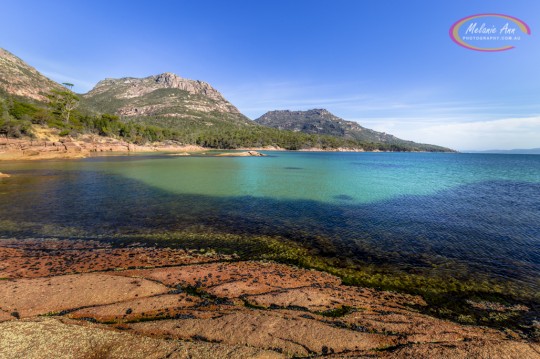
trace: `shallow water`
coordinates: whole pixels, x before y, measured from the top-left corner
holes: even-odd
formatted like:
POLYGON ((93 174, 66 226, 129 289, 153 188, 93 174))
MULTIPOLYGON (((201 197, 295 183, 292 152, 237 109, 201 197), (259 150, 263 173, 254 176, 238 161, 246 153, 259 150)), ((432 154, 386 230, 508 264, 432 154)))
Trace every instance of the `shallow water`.
POLYGON ((395 153, 322 153, 268 152, 269 157, 179 157, 163 155, 88 158, 81 160, 0 163, 0 172, 11 173, 13 177, 0 180, 0 237, 85 236, 105 237, 156 231, 189 230, 282 236, 312 247, 325 256, 341 256, 394 267, 405 271, 457 276, 508 279, 539 291, 540 265, 540 156, 525 155, 395 153))

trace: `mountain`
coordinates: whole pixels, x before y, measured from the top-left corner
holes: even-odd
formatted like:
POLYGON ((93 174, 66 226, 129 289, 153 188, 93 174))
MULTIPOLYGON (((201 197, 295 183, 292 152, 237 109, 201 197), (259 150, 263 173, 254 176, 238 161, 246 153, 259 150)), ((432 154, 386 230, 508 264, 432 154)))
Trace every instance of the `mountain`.
POLYGON ((143 78, 135 78, 129 77, 117 79, 106 79, 101 81, 90 91, 82 96, 82 107, 93 112, 115 114, 124 118, 144 120, 175 127, 186 122, 197 121, 204 125, 211 125, 217 122, 228 122, 235 125, 252 125, 251 120, 241 114, 239 110, 229 102, 215 89, 206 82, 186 79, 172 73, 165 73, 143 78))
MULTIPOLYGON (((235 126, 254 125, 252 121, 240 113, 238 109, 224 98, 219 92, 206 82, 194 80, 185 79, 171 73, 162 74, 143 78, 136 78, 106 79, 101 81, 88 93, 81 95, 80 109, 94 114, 107 113, 119 115, 123 118, 133 119, 139 122, 149 122, 153 124, 173 127, 181 127, 187 122, 210 126, 216 123, 223 123, 235 126)), ((63 86, 47 78, 22 60, 5 49, 0 48, 0 93, 39 102, 48 102, 47 95, 54 90, 66 90, 63 86)))
POLYGON ((285 110, 268 112, 254 121, 265 126, 283 130, 288 130, 296 132, 301 132, 309 134, 328 135, 357 141, 366 143, 381 143, 389 145, 403 146, 411 150, 424 151, 452 151, 449 149, 438 146, 418 143, 411 141, 403 140, 389 134, 368 129, 361 126, 355 122, 343 120, 324 109, 314 109, 305 111, 293 111, 285 110))
POLYGON ((80 135, 92 134, 140 144, 168 141, 183 144, 196 144, 204 147, 230 149, 249 147, 272 147, 292 150, 305 149, 386 151, 449 151, 442 147, 427 145, 401 140, 393 136, 364 128, 353 122, 345 121, 324 110, 314 110, 302 112, 280 111, 269 112, 256 121, 251 121, 209 84, 202 81, 186 79, 172 73, 164 73, 143 78, 128 77, 102 80, 88 93, 80 95, 80 103, 63 86, 47 78, 8 51, 0 49, 0 134, 10 137, 35 137, 36 126, 46 126, 55 130, 59 136, 70 136, 74 138, 80 135), (64 90, 48 107, 48 94, 57 89, 64 90))
POLYGON ((47 102, 47 96, 53 89, 62 90, 66 90, 61 85, 49 79, 40 73, 35 69, 16 56, 4 49, 0 48, 0 91, 10 95, 25 98, 34 101, 43 102, 47 102))

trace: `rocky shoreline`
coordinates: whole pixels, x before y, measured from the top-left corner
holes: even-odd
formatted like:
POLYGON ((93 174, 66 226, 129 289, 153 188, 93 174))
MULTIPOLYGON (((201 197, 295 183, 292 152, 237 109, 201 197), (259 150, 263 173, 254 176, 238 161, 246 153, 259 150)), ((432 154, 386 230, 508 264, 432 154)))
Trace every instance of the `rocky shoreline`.
POLYGON ((0 245, 0 357, 14 357, 27 352, 31 358, 49 357, 62 358, 279 358, 302 357, 355 358, 432 358, 439 357, 462 358, 538 358, 540 344, 524 340, 513 334, 483 327, 467 326, 425 315, 413 308, 426 305, 421 297, 343 285, 340 279, 327 273, 266 261, 243 261, 233 255, 218 254, 211 251, 148 247, 133 244, 121 247, 99 241, 3 239, 0 245))
POLYGON ((203 147, 192 145, 182 145, 171 142, 166 142, 147 145, 138 145, 110 138, 94 136, 85 136, 76 139, 68 138, 63 138, 55 141, 47 140, 12 139, 0 138, 0 161, 5 160, 36 160, 61 158, 66 159, 83 158, 103 153, 123 153, 121 154, 152 152, 199 152, 209 150, 203 147))
MULTIPOLYGON (((111 137, 106 137, 90 134, 84 134, 73 137, 69 136, 61 137, 58 130, 42 126, 33 126, 34 138, 23 138, 17 139, 0 137, 0 161, 23 160, 68 159, 84 158, 104 154, 128 154, 139 153, 168 152, 175 156, 186 156, 192 153, 209 155, 205 152, 216 150, 195 145, 187 145, 172 141, 167 141, 141 145, 131 143, 111 137)), ((262 156, 258 151, 288 151, 284 148, 273 146, 265 146, 263 147, 244 147, 236 149, 235 152, 228 151, 216 156, 238 157, 262 156)), ((314 147, 295 150, 301 152, 367 152, 363 149, 355 148, 323 148, 314 147)), ((376 150, 374 152, 382 152, 376 150)))
MULTIPOLYGON (((108 153, 125 154, 160 152, 168 152, 176 156, 186 156, 192 153, 204 153, 215 150, 195 145, 183 145, 170 141, 145 145, 138 145, 110 138, 94 136, 85 136, 77 139, 69 138, 59 139, 55 141, 20 139, 12 139, 0 138, 0 161, 23 160, 68 159, 84 158, 108 153)), ((241 148, 234 152, 227 152, 215 155, 221 157, 232 157, 265 156, 257 151, 286 151, 285 149, 274 147, 259 147, 255 148, 241 148)), ((297 150, 308 152, 364 152, 363 150, 346 148, 329 149, 313 148, 297 150)))
MULTIPOLYGON (((203 153, 216 150, 195 145, 182 145, 171 141, 142 145, 138 145, 111 138, 92 136, 85 136, 81 139, 65 138, 54 141, 21 139, 12 139, 0 138, 0 161, 23 160, 68 159, 84 158, 108 153, 123 154, 162 152, 169 152, 175 156, 187 156, 191 153, 203 153)), ((215 156, 235 157, 265 156, 257 151, 288 151, 282 148, 270 146, 267 147, 240 148, 236 150, 242 152, 226 152, 215 156)), ((366 152, 362 149, 348 148, 324 149, 320 148, 305 148, 296 151, 301 152, 366 152)))
MULTIPOLYGON (((143 145, 139 145, 112 138, 92 135, 81 135, 76 138, 66 137, 62 138, 53 134, 53 130, 47 130, 45 136, 41 135, 39 139, 13 139, 0 137, 0 161, 23 160, 68 159, 76 159, 109 154, 126 155, 136 153, 142 153, 163 152, 168 153, 172 156, 188 156, 192 154, 223 157, 260 157, 265 155, 257 151, 264 150, 284 150, 275 147, 253 148, 246 148, 220 153, 207 153, 216 150, 195 145, 185 145, 172 141, 159 142, 143 145)), ((8 177, 8 175, 0 173, 0 177, 8 177)))

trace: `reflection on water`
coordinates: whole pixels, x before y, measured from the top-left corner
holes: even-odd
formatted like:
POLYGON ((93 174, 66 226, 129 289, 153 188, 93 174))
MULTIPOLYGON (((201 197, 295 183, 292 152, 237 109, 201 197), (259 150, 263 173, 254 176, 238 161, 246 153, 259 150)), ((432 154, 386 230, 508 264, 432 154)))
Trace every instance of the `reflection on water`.
POLYGON ((155 231, 196 229, 217 232, 282 236, 310 246, 325 256, 344 256, 365 262, 385 264, 411 272, 512 279, 537 290, 540 276, 540 156, 510 156, 403 154, 292 154, 286 153, 270 158, 173 158, 160 156, 150 159, 142 157, 103 158, 80 161, 60 161, 2 164, 1 171, 13 174, 11 178, 0 180, 0 236, 38 237, 54 228, 62 227, 102 237, 155 231))

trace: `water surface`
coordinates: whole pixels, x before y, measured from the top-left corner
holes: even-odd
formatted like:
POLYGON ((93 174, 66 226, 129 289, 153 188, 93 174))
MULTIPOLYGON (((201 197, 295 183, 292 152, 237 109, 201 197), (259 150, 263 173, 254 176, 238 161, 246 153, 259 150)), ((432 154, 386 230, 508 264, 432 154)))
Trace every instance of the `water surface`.
POLYGON ((540 265, 540 156, 525 155, 396 153, 326 153, 268 152, 269 157, 178 157, 165 155, 106 157, 72 160, 0 163, 0 171, 12 174, 12 178, 0 179, 0 237, 85 236, 106 237, 157 231, 189 230, 279 236, 310 246, 324 256, 339 256, 394 267, 404 271, 453 276, 470 276, 511 280, 533 290, 539 291, 540 265))

